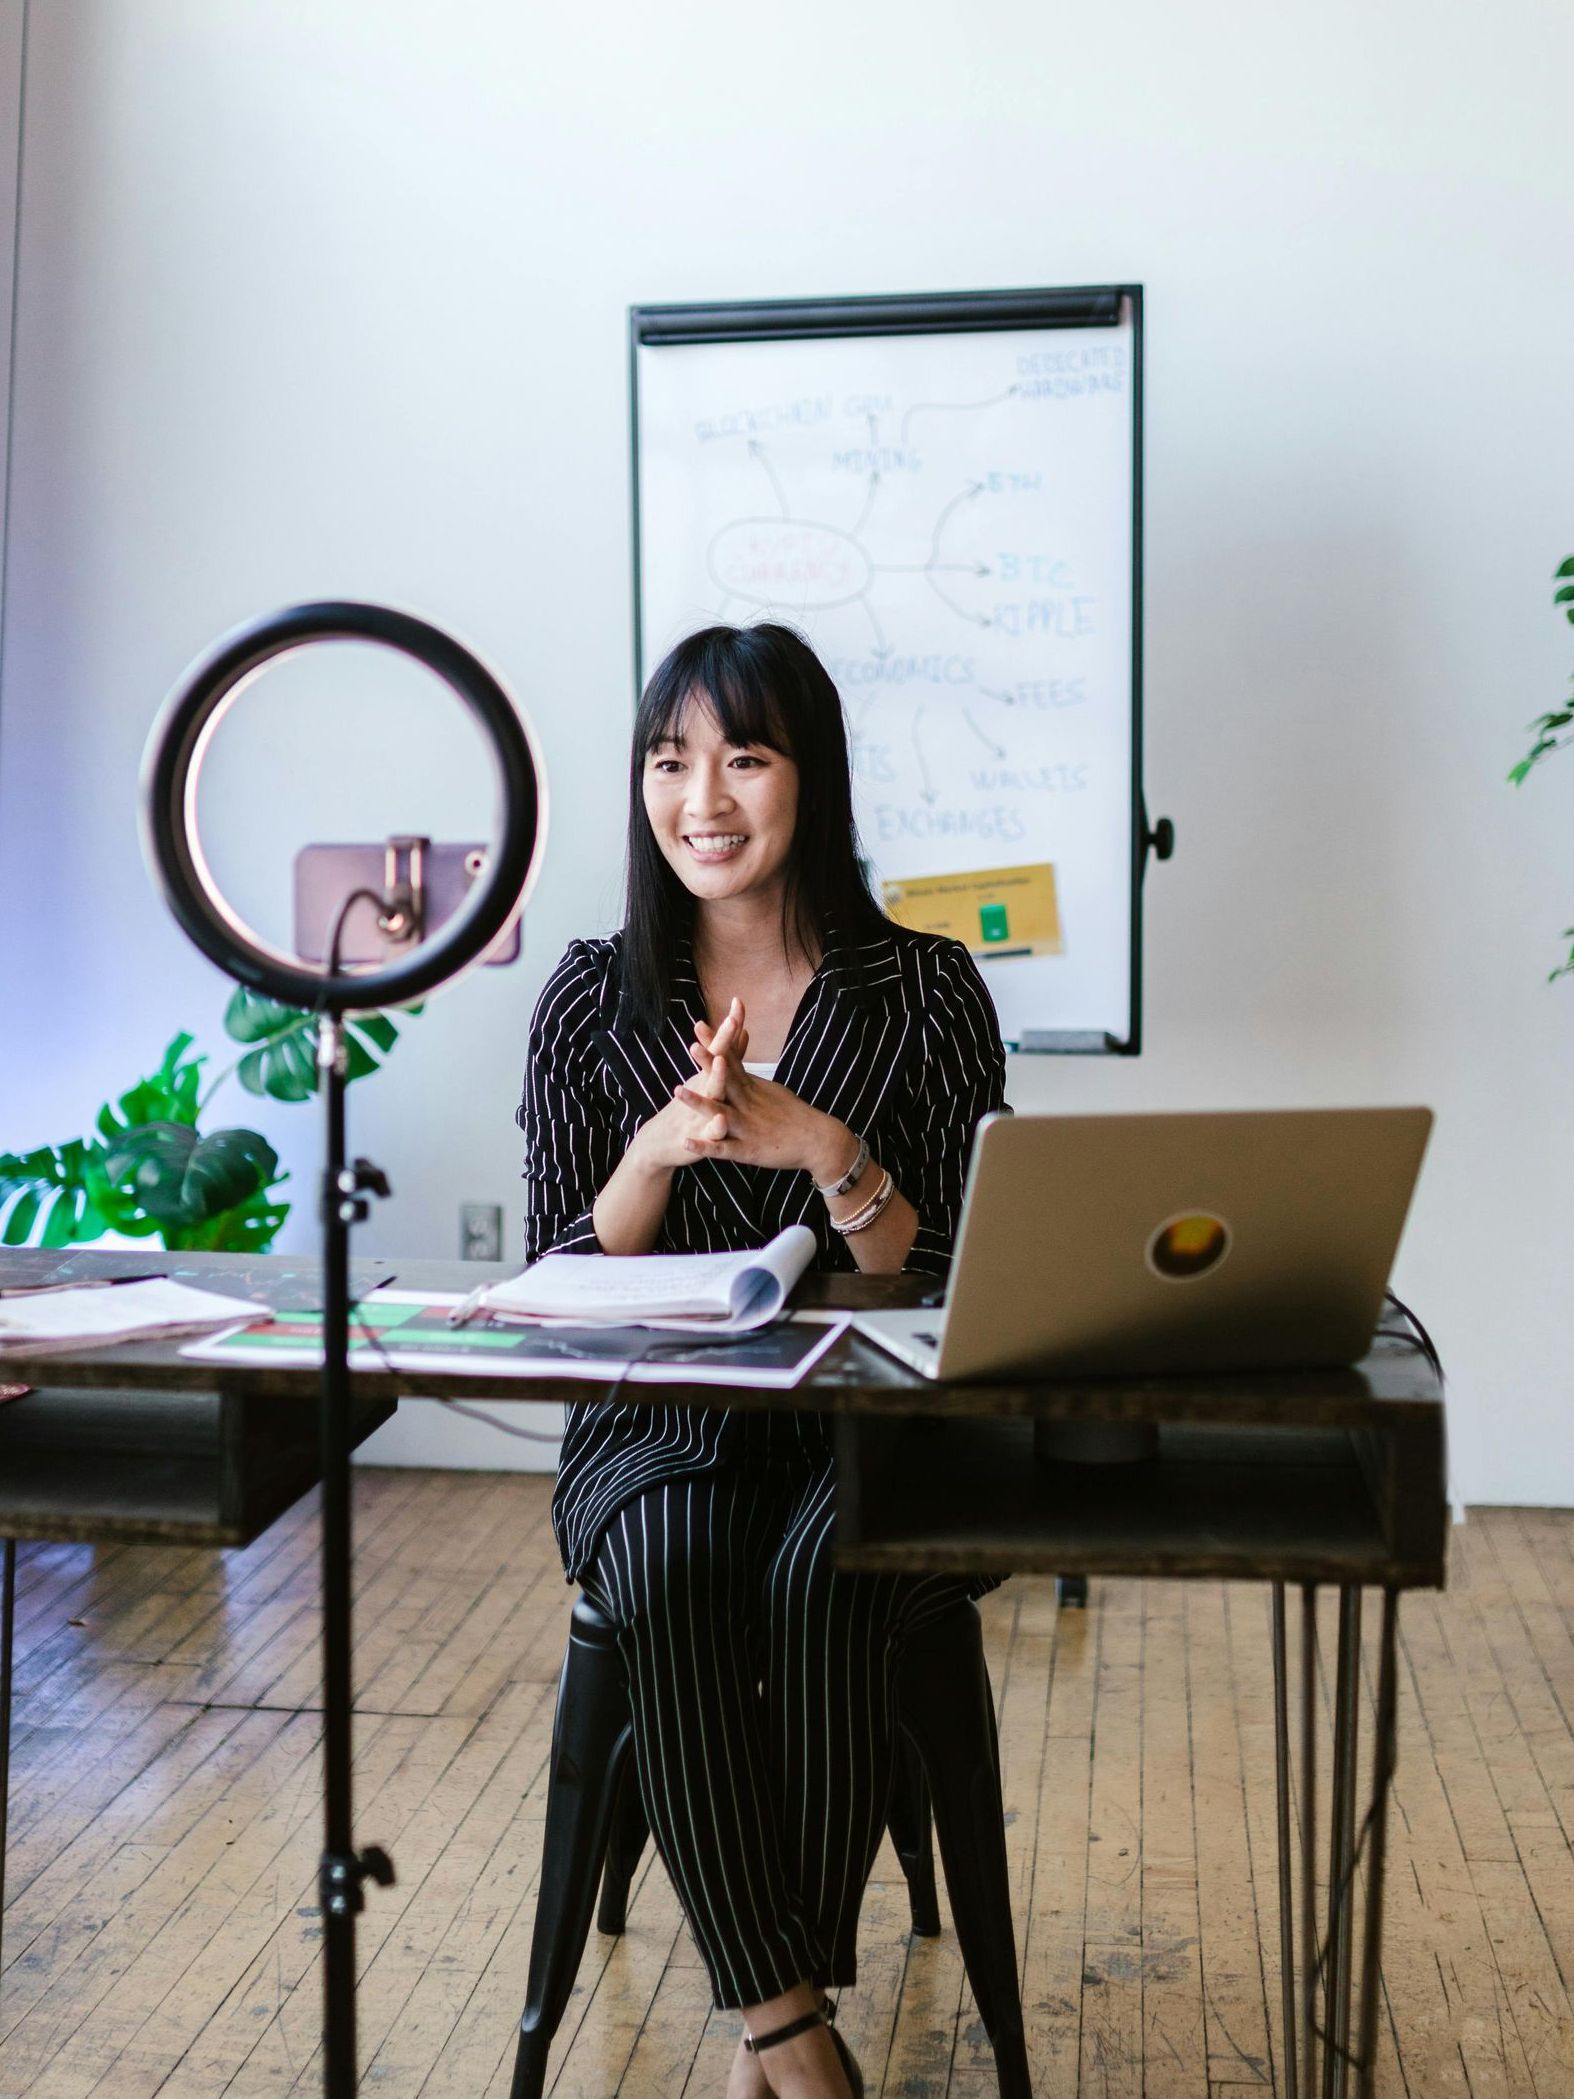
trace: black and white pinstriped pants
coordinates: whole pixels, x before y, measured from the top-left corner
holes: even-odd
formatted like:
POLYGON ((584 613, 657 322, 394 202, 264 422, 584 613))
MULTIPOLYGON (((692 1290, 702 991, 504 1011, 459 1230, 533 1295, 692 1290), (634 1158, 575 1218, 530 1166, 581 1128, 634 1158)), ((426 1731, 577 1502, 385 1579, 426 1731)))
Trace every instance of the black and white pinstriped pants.
POLYGON ((991 1577, 852 1574, 832 1566, 832 1462, 792 1461, 769 1414, 750 1415, 737 1468, 651 1487, 613 1516, 582 1585, 613 1622, 629 1680, 639 1783, 654 1839, 694 1934, 719 2008, 758 2004, 805 1980, 840 1988, 855 1980, 857 1916, 884 1822, 891 1769, 893 1661, 906 1631, 997 1584, 991 1577))

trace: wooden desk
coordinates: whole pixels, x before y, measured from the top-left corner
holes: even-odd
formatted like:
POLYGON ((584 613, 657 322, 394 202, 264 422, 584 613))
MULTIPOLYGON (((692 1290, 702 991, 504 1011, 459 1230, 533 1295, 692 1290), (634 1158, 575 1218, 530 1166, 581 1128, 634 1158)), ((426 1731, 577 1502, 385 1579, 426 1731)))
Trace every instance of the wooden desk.
MULTIPOLYGON (((650 1405, 807 1407, 835 1414, 838 1558, 857 1567, 1218 1577, 1273 1583, 1286 2099, 1319 2099, 1319 2026, 1328 2039, 1322 2093, 1341 2099, 1351 2041, 1360 2091, 1373 2087, 1387 1785, 1393 1767, 1397 1601, 1405 1587, 1443 1586, 1447 1513, 1442 1393, 1421 1355, 1386 1341, 1352 1371, 937 1386, 849 1335, 795 1392, 632 1384, 624 1392, 650 1405), (1315 1902, 1316 1585, 1340 1590, 1326 1919, 1315 1902), (1373 1778, 1360 1841, 1369 1845, 1359 2014, 1352 2020, 1362 1588, 1382 1590, 1373 1778), (1155 1423, 1158 1455, 1131 1466, 1036 1465, 1033 1421, 1155 1423), (1286 1585, 1300 1584, 1300 1974, 1297 1988, 1286 1585), (1327 1943, 1325 2010, 1318 2018, 1318 1947, 1327 1943)), ((0 1537, 113 1537, 244 1543, 314 1480, 316 1373, 282 1366, 221 1370, 185 1361, 166 1343, 12 1362, 0 1375, 40 1385, 40 1392, 0 1411, 0 1537), (84 1464, 86 1426, 103 1439, 100 1457, 84 1464)), ((156 1271, 252 1292, 280 1305, 318 1302, 316 1262, 283 1257, 119 1255, 0 1251, 0 1283, 156 1271)), ((915 1302, 920 1278, 806 1278, 798 1302, 859 1308, 915 1302)), ((366 1434, 404 1397, 452 1395, 453 1374, 378 1372, 354 1376, 366 1434)), ((356 1263, 358 1290, 396 1273, 406 1287, 457 1291, 509 1270, 455 1262, 356 1263)), ((462 1381, 466 1398, 584 1400, 595 1390, 580 1381, 524 1381, 481 1373, 462 1381)))
MULTIPOLYGON (((237 1546, 251 1542, 319 1479, 314 1375, 300 1376, 287 1407, 244 1377, 220 1379, 180 1360, 177 1343, 158 1344, 0 1363, 0 1383, 24 1382, 37 1388, 22 1401, 0 1405, 0 1538, 237 1546)), ((316 1261, 272 1257, 136 1254, 0 1249, 0 1286, 110 1274, 175 1273, 200 1286, 267 1290, 279 1306, 319 1303, 316 1261)), ((358 1443, 394 1414, 396 1398, 357 1392, 355 1436, 358 1443)), ((357 1263, 357 1285, 370 1288, 393 1264, 357 1263)))

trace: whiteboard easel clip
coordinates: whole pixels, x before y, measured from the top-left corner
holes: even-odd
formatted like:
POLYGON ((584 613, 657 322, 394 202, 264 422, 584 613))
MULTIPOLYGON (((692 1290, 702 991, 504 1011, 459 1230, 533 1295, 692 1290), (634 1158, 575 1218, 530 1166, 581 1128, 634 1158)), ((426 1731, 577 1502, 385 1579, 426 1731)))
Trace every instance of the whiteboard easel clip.
POLYGON ((1175 828, 1171 819, 1163 816, 1149 828, 1144 804, 1141 870, 1145 877, 1148 859, 1150 854, 1161 862, 1168 861, 1173 855, 1175 840, 1175 828))

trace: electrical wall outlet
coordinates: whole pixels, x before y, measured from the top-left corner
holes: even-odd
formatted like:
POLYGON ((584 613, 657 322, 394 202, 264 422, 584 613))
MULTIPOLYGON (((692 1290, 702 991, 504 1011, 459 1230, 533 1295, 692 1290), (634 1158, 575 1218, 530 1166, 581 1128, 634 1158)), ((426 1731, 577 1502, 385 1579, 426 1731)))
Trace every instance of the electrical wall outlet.
POLYGON ((460 1257, 465 1260, 498 1261, 502 1259, 502 1209, 500 1205, 481 1203, 466 1203, 461 1205, 460 1220, 460 1257))

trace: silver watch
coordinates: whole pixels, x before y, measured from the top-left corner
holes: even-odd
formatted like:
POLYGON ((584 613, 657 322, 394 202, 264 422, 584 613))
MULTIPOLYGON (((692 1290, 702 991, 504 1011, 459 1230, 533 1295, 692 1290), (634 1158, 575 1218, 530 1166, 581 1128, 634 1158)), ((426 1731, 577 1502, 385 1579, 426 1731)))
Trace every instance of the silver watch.
POLYGON ((858 1182, 869 1162, 870 1150, 867 1138, 860 1135, 858 1139, 858 1149, 852 1165, 843 1176, 829 1184, 815 1184, 817 1192, 825 1198, 846 1195, 858 1182))

